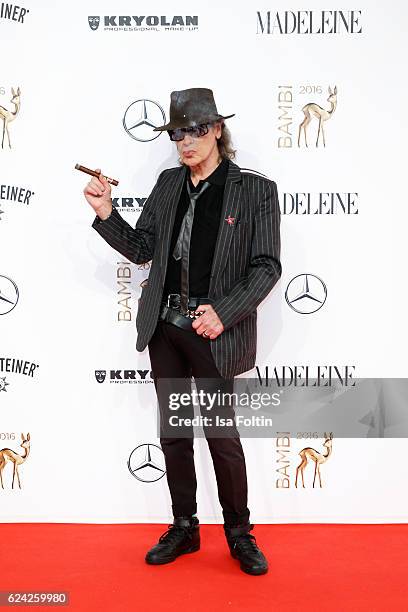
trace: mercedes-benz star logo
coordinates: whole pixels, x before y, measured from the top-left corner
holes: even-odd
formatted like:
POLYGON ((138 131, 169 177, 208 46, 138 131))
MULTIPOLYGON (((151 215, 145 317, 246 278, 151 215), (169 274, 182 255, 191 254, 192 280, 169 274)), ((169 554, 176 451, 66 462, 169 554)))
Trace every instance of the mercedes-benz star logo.
POLYGON ((165 124, 166 120, 163 108, 155 101, 147 99, 140 99, 129 105, 125 112, 123 119, 123 126, 128 135, 138 141, 143 142, 151 141, 157 138, 163 132, 153 132, 153 128, 165 124))
POLYGON ((154 482, 162 478, 166 474, 162 449, 157 444, 146 443, 138 446, 133 450, 129 457, 128 466, 130 472, 137 480, 144 482, 154 482))
POLYGON ((313 274, 299 274, 290 281, 285 292, 285 297, 289 306, 298 313, 303 314, 310 314, 315 312, 321 308, 325 302, 327 297, 327 289, 325 283, 317 276, 313 274))
POLYGON ((15 282, 6 276, 0 275, 0 315, 6 314, 13 310, 17 303, 19 298, 19 291, 17 286, 15 282))

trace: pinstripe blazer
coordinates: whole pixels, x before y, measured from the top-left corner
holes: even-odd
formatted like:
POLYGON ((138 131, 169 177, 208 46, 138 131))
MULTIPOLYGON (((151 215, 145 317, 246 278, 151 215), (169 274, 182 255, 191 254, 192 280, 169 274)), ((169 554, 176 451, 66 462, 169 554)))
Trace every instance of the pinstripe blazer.
MULTIPOLYGON (((216 366, 222 376, 228 378, 247 371, 255 366, 257 339, 257 306, 268 294, 281 276, 280 249, 280 213, 276 183, 257 172, 241 168, 230 160, 226 180, 219 228, 210 277, 208 297, 214 300, 213 306, 224 326, 224 331, 215 339, 209 341, 216 366), (231 224, 225 220, 231 216, 235 221, 231 224)), ((97 216, 91 225, 111 246, 130 261, 139 264, 152 261, 147 285, 142 290, 136 321, 137 335, 136 349, 141 352, 145 349, 154 332, 157 323, 165 278, 172 231, 177 206, 187 171, 185 165, 164 170, 159 176, 134 229, 125 221, 114 206, 111 216, 103 221, 97 216)))

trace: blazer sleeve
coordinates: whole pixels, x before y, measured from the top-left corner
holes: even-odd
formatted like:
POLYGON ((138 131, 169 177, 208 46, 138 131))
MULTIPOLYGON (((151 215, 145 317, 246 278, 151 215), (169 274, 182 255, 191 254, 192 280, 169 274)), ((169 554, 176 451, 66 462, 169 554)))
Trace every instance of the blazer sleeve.
POLYGON ((280 212, 277 188, 275 181, 268 181, 261 200, 257 205, 254 220, 254 231, 252 239, 252 244, 247 276, 238 280, 228 294, 216 300, 212 305, 226 329, 237 323, 251 313, 270 292, 281 276, 282 270, 280 259, 280 212))
POLYGON ((145 263, 151 260, 153 256, 155 245, 155 212, 159 199, 159 190, 162 179, 166 169, 159 176, 157 181, 151 193, 144 204, 143 209, 134 229, 127 221, 126 222, 114 206, 110 216, 106 219, 102 220, 97 216, 91 225, 102 237, 112 247, 130 261, 137 264, 145 263))

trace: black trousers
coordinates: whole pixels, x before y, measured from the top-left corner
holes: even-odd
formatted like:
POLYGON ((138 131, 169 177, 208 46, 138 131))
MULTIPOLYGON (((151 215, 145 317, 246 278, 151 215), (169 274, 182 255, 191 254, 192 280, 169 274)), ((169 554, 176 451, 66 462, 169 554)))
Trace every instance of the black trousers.
MULTIPOLYGON (((173 390, 191 393, 191 376, 194 376, 197 391, 233 393, 233 379, 222 378, 216 367, 211 353, 210 344, 211 340, 204 338, 195 332, 185 330, 167 322, 159 321, 148 346, 160 413, 161 421, 168 421, 169 409, 169 393, 173 390), (160 379, 166 379, 162 388, 160 379)), ((249 513, 247 505, 247 479, 245 459, 239 435, 235 426, 228 428, 228 435, 224 437, 219 432, 216 436, 213 428, 203 427, 212 459, 218 488, 218 496, 222 509, 225 526, 232 526, 249 523, 249 513)), ((197 513, 196 494, 197 485, 194 461, 194 439, 192 426, 189 435, 183 433, 183 437, 167 436, 160 428, 160 442, 165 458, 167 480, 172 501, 173 516, 191 515, 197 513)), ((222 414, 226 417, 234 417, 234 408, 222 406, 222 414)), ((193 406, 184 409, 183 414, 193 415, 193 406)), ((208 416, 207 408, 200 405, 201 415, 208 416)))

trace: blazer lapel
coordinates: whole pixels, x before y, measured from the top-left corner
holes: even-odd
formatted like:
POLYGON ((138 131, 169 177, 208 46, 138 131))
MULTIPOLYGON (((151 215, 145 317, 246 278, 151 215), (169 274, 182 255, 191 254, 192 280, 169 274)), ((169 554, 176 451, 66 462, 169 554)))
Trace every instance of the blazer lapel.
POLYGON ((240 167, 230 160, 225 186, 218 234, 215 248, 210 279, 209 292, 209 297, 211 296, 221 274, 225 266, 233 234, 235 230, 235 220, 239 217, 239 213, 241 204, 241 192, 242 188, 240 167))

